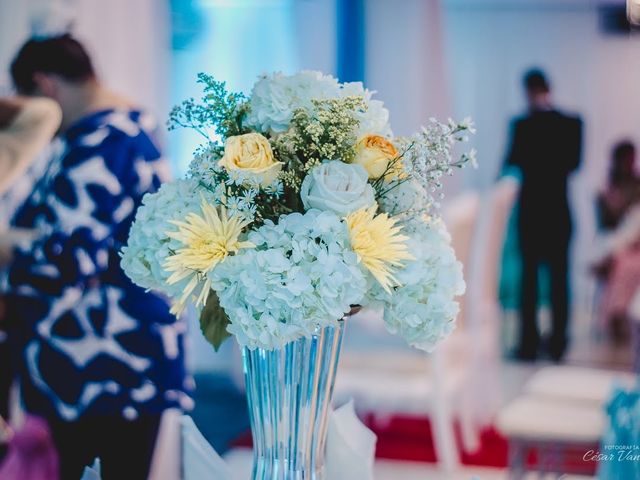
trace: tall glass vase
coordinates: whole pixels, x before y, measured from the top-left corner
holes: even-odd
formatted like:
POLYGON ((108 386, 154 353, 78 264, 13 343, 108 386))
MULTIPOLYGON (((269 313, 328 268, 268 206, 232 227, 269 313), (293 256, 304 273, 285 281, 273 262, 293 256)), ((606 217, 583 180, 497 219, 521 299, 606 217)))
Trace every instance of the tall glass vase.
POLYGON ((253 467, 252 480, 325 480, 324 469, 324 457, 328 415, 332 396, 342 339, 344 321, 340 321, 339 326, 320 329, 309 338, 302 338, 292 342, 277 350, 243 349, 244 370, 253 439, 253 467))

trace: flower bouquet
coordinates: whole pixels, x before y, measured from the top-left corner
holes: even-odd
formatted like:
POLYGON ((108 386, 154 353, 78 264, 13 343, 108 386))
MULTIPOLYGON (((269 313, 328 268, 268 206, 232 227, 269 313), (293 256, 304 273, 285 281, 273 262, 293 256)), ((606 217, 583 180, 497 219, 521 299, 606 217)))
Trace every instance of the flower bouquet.
POLYGON ((410 345, 429 351, 452 331, 458 307, 455 297, 464 293, 462 269, 450 245, 450 238, 436 211, 441 178, 474 161, 473 151, 454 157, 451 148, 474 130, 470 121, 439 123, 433 119, 418 133, 409 137, 392 137, 386 108, 360 83, 342 83, 318 72, 306 71, 290 76, 277 73, 259 78, 248 97, 227 90, 225 84, 201 73, 204 94, 201 103, 190 98, 171 112, 169 128, 190 127, 201 133, 205 140, 195 153, 186 178, 162 185, 159 192, 145 196, 122 254, 122 267, 135 284, 167 294, 173 301, 173 312, 178 316, 190 304, 198 310, 203 334, 215 347, 232 334, 242 348, 254 439, 254 478, 322 478, 326 414, 332 391, 344 319, 354 307, 382 306, 387 329, 404 337, 410 345))

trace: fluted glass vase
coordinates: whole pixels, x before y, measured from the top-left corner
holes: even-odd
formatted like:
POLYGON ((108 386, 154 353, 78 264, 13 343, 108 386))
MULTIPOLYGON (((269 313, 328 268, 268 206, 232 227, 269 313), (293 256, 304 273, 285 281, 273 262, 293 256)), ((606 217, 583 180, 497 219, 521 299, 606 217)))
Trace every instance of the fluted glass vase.
POLYGON ((243 349, 244 370, 253 439, 253 465, 252 480, 325 480, 324 458, 327 423, 342 340, 344 321, 340 321, 339 326, 320 329, 309 338, 302 338, 292 342, 277 350, 243 349))

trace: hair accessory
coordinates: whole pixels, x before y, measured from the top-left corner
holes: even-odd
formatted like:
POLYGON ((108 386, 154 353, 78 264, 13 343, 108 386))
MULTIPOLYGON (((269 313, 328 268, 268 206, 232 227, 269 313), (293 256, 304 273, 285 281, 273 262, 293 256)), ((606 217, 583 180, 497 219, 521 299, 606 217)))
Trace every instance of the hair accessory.
POLYGON ((40 40, 45 40, 70 34, 75 18, 74 8, 75 0, 48 0, 41 1, 34 7, 30 16, 31 34, 33 39, 40 40))

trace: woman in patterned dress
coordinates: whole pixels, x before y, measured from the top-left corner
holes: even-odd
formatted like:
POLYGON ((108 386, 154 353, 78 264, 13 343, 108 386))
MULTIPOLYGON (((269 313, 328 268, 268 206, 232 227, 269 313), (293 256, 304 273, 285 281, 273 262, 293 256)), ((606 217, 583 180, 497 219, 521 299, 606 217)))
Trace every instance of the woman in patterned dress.
MULTIPOLYGON (((61 113, 57 103, 52 100, 43 98, 31 99, 23 97, 0 98, 0 266, 4 265, 5 261, 11 258, 11 250, 20 239, 22 232, 7 229, 8 213, 4 207, 7 202, 6 195, 8 191, 13 189, 14 184, 21 179, 51 140, 60 125, 61 113)), ((10 369, 10 353, 7 347, 7 337, 0 323, 0 365, 8 366, 0 372, 0 417, 8 417, 8 402, 11 377, 7 374, 10 369)), ((0 296, 0 318, 4 309, 4 301, 0 296)))
POLYGON ((100 457, 103 479, 145 479, 147 474, 161 415, 166 408, 189 406, 183 347, 184 324, 170 314, 167 301, 132 284, 119 267, 119 252, 125 242, 136 210, 146 193, 156 191, 167 167, 153 139, 151 118, 108 90, 97 79, 90 59, 82 45, 69 35, 42 40, 30 40, 21 49, 12 65, 12 77, 20 94, 48 96, 60 104, 63 114, 59 149, 32 194, 14 217, 13 226, 34 229, 38 238, 29 249, 16 250, 8 278, 8 317, 17 338, 22 393, 27 411, 47 419, 59 454, 62 480, 78 480, 85 465, 100 457))

